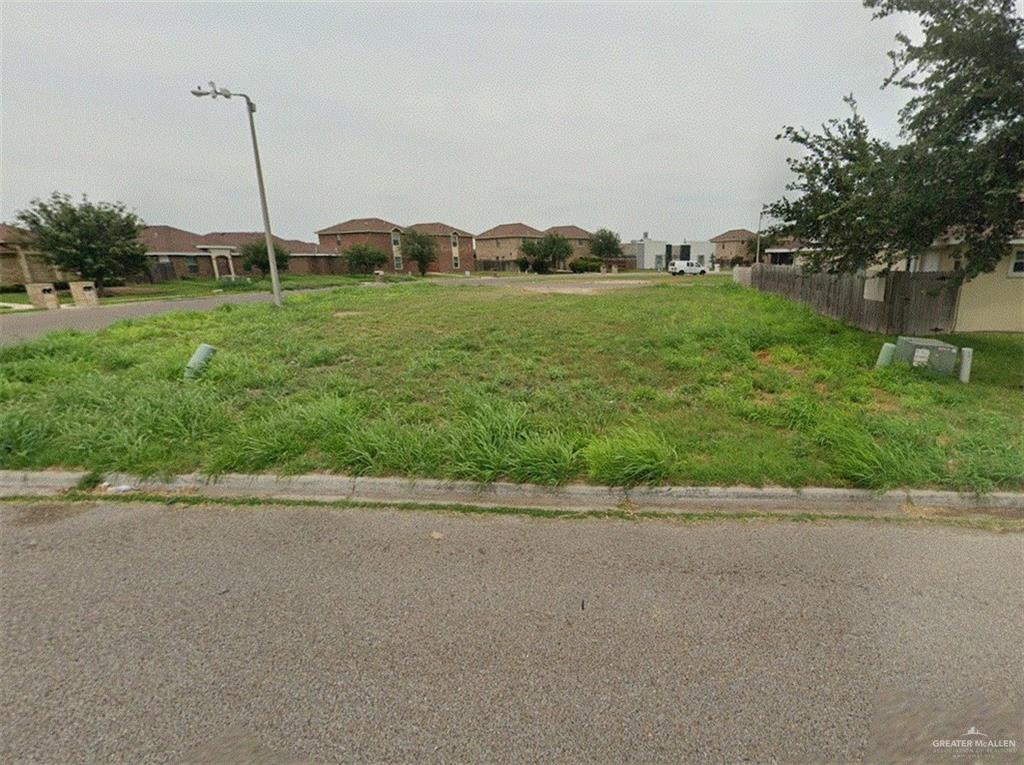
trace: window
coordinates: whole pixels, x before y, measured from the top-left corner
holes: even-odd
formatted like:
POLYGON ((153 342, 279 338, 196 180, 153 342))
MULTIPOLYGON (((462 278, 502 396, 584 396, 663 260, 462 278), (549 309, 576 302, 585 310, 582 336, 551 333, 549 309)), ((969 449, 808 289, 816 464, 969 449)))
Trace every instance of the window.
POLYGON ((391 241, 392 247, 399 247, 401 243, 400 234, 396 231, 391 233, 391 241))
POLYGON ((452 256, 452 269, 457 271, 460 267, 460 257, 457 250, 454 250, 452 256))
POLYGON ((1024 277, 1024 249, 1015 250, 1010 266, 1009 276, 1024 277))
POLYGON ((185 257, 186 268, 189 275, 198 275, 199 271, 197 257, 189 255, 185 257))
POLYGON ((451 235, 451 245, 453 249, 458 249, 459 245, 459 239, 458 234, 453 232, 451 235))
POLYGON ((394 254, 393 262, 394 270, 397 271, 401 271, 403 267, 403 260, 401 254, 394 254))

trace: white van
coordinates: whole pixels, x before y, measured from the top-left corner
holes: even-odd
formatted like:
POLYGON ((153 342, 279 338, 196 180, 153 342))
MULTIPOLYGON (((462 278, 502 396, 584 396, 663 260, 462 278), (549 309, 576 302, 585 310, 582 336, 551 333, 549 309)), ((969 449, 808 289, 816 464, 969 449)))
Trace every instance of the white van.
POLYGON ((707 272, 705 266, 694 261, 674 260, 669 263, 668 270, 670 274, 676 275, 681 274, 690 274, 705 275, 707 272))

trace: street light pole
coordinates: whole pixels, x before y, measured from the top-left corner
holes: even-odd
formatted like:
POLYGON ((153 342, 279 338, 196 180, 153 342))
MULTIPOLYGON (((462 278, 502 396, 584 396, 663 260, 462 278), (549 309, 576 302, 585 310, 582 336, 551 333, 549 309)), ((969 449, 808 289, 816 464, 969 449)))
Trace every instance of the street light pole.
POLYGON ((763 208, 759 215, 757 237, 756 254, 755 259, 755 263, 760 264, 761 236, 762 225, 762 221, 764 214, 763 208))
POLYGON ((198 87, 191 91, 196 97, 210 96, 214 98, 221 96, 229 99, 234 95, 242 97, 245 101, 246 105, 253 148, 264 229, 266 247, 273 294, 273 301, 276 306, 282 307, 282 297, 269 216, 269 213, 253 115, 257 109, 249 96, 243 93, 233 93, 225 88, 218 88, 211 80, 208 91, 198 87))

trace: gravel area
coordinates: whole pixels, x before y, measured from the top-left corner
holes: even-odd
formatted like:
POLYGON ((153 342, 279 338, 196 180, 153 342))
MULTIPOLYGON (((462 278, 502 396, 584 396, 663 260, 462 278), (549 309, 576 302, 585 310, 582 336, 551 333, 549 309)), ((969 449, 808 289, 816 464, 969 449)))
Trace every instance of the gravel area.
POLYGON ((1023 747, 1024 540, 1018 535, 867 523, 596 521, 410 511, 295 508, 172 508, 154 504, 0 503, 0 612, 4 647, 0 667, 0 760, 7 762, 209 762, 786 761, 958 761, 931 741, 956 738, 973 726, 993 739, 1016 739, 1017 753, 995 752, 988 763, 1019 755, 1023 747))

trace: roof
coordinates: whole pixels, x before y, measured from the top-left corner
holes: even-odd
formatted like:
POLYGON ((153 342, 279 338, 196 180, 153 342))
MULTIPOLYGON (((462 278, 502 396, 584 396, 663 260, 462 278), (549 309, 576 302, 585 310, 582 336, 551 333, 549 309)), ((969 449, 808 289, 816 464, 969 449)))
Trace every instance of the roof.
POLYGON ((466 231, 450 225, 439 222, 431 223, 418 223, 405 228, 434 236, 448 236, 452 233, 456 233, 461 237, 467 237, 472 238, 474 235, 466 231))
MULTIPOLYGON (((240 248, 254 241, 262 241, 265 235, 263 232, 212 232, 204 235, 165 225, 152 225, 144 227, 140 233, 140 238, 148 252, 177 253, 194 253, 198 248, 213 246, 226 246, 240 248)), ((296 240, 288 240, 273 236, 275 244, 293 253, 316 253, 317 245, 296 240)))
POLYGON ((18 227, 0 222, 0 243, 20 244, 27 236, 28 232, 18 227))
POLYGON ((358 233, 389 233, 396 229, 401 230, 401 226, 379 218, 357 218, 342 222, 316 232, 319 235, 358 233))
POLYGON ((741 228, 729 230, 710 239, 712 243, 722 243, 736 241, 747 241, 755 237, 756 233, 741 228))
POLYGON ((589 239, 592 237, 591 233, 575 225, 551 226, 544 233, 556 234, 563 237, 571 239, 589 239))
POLYGON ((147 225, 142 228, 139 238, 148 252, 194 252, 202 235, 171 226, 165 225, 147 225))
MULTIPOLYGON (((207 246, 225 246, 242 247, 254 241, 263 241, 265 236, 263 231, 255 232, 212 232, 202 236, 196 245, 200 247, 207 246)), ((297 240, 287 240, 273 235, 275 244, 294 254, 313 253, 317 251, 318 245, 297 240)))
POLYGON ((476 240, 485 239, 512 238, 543 238, 544 232, 527 225, 520 222, 514 223, 500 224, 476 236, 476 240))

